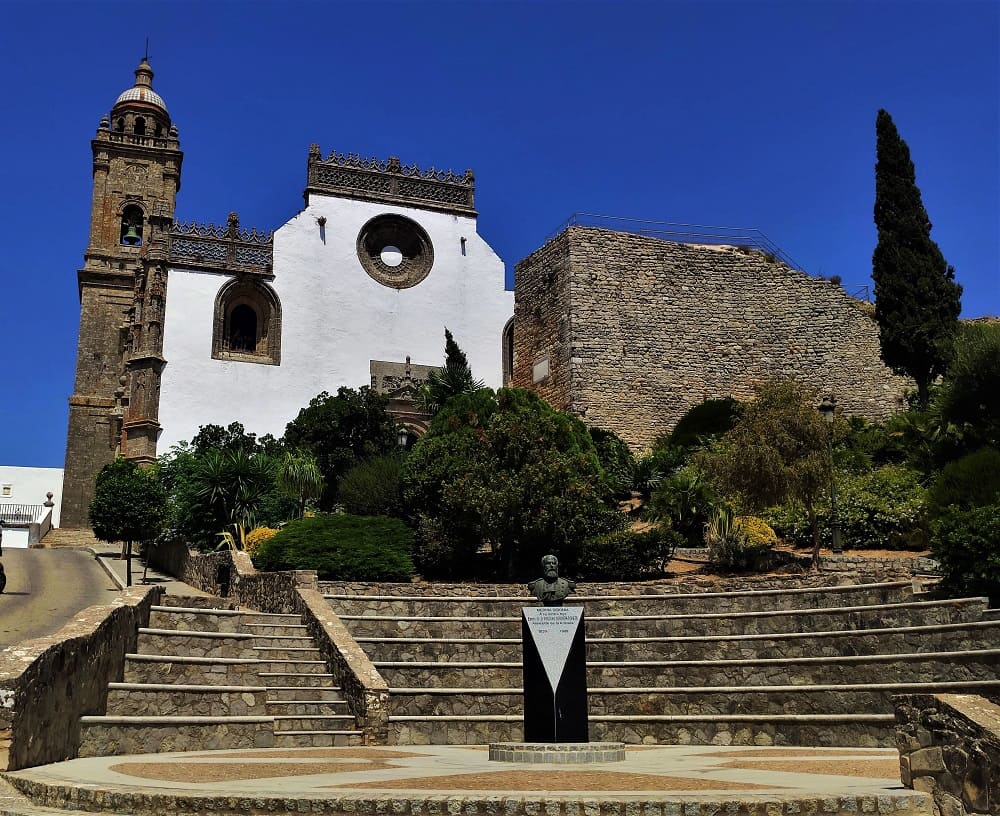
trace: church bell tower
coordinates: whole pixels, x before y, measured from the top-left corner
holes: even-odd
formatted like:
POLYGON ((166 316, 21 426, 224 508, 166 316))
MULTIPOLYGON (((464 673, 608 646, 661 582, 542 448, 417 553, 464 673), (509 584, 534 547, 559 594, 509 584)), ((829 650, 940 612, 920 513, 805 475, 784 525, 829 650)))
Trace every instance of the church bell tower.
POLYGON ((162 356, 162 319, 166 290, 169 231, 174 219, 175 197, 180 188, 182 156, 177 133, 162 98, 152 89, 153 71, 144 57, 135 70, 135 84, 120 94, 109 115, 102 117, 93 144, 93 189, 89 239, 78 281, 81 308, 76 372, 69 417, 61 523, 66 528, 89 528, 88 512, 97 472, 118 453, 145 463, 155 459, 159 379, 164 363, 162 356))

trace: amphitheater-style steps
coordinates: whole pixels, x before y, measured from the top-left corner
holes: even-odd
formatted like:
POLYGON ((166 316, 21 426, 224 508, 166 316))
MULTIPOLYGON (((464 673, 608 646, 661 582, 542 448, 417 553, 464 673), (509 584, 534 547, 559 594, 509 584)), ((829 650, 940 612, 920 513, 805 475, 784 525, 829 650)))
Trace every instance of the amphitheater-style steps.
POLYGON ((61 547, 92 547, 101 545, 91 529, 51 528, 36 546, 44 548, 61 547))
MULTIPOLYGON (((635 743, 892 746, 892 694, 925 692, 992 693, 1000 692, 1000 619, 985 614, 986 599, 930 600, 906 581, 831 587, 650 594, 588 595, 586 586, 570 602, 587 610, 590 739, 612 739, 635 743)), ((388 683, 390 691, 390 743, 478 743, 521 739, 522 726, 520 608, 533 599, 498 594, 494 597, 364 594, 329 585, 325 596, 388 683)))
POLYGON ((127 655, 122 681, 109 684, 106 715, 81 717, 81 757, 188 750, 282 747, 327 747, 363 744, 362 733, 299 616, 211 608, 211 599, 164 597, 164 605, 152 607, 149 626, 139 630, 136 653, 127 655))

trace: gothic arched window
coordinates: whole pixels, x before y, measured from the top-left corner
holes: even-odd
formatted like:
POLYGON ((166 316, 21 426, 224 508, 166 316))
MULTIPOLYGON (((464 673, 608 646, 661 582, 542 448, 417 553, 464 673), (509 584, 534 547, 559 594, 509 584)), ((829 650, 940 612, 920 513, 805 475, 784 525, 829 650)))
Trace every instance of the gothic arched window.
POLYGON ((505 325, 502 331, 502 381, 504 386, 508 386, 512 383, 514 368, 514 319, 512 316, 505 325))
POLYGON ((276 294, 268 284, 259 280, 234 278, 221 288, 216 298, 213 333, 212 358, 273 365, 280 365, 281 307, 276 294))

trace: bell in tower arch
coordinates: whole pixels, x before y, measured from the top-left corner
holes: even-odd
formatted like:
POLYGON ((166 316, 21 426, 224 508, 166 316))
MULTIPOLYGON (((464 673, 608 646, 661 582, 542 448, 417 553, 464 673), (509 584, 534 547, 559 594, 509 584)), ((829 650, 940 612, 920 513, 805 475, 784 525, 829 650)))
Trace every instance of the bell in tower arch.
POLYGON ((138 206, 130 205, 123 211, 121 226, 121 243, 130 246, 138 246, 142 244, 142 228, 143 216, 142 211, 138 206))

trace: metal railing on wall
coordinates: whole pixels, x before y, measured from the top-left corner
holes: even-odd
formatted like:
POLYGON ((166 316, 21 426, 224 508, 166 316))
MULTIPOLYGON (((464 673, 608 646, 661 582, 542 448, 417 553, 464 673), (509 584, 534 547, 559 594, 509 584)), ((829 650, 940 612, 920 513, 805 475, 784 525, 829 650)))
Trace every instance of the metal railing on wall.
POLYGON ((46 505, 38 504, 4 503, 0 503, 0 522, 7 526, 29 524, 35 522, 43 513, 46 505))
POLYGON ((546 242, 572 226, 591 226, 658 238, 673 242, 718 245, 726 245, 757 250, 782 262, 793 269, 802 270, 802 267, 759 229, 746 227, 734 227, 645 220, 578 212, 571 215, 546 236, 546 242))

